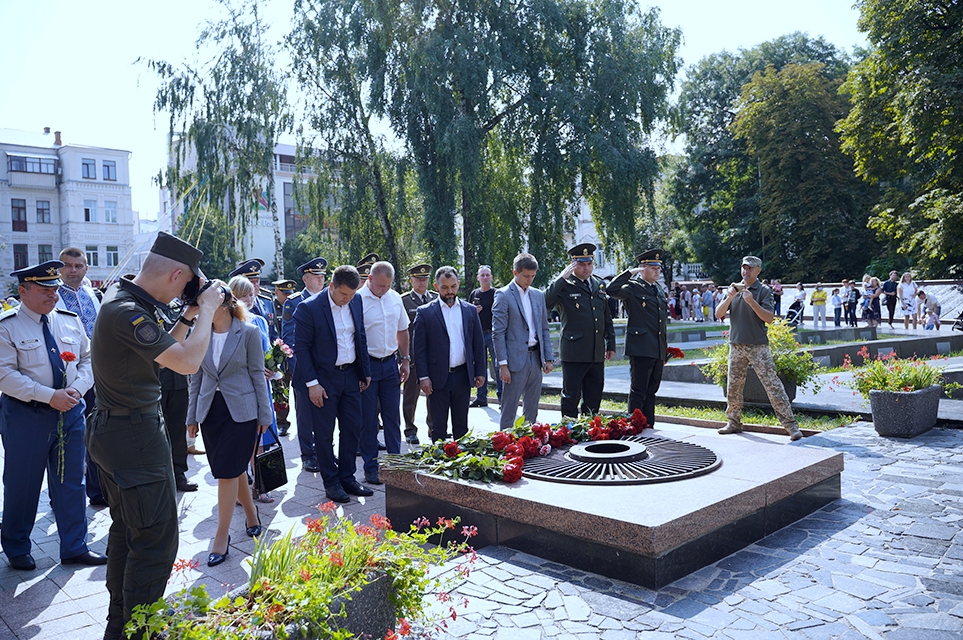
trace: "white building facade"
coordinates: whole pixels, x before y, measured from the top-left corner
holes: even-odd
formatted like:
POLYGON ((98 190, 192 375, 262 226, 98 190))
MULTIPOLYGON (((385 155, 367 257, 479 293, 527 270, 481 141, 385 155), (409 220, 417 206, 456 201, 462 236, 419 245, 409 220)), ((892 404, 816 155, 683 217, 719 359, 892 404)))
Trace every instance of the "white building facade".
POLYGON ((0 128, 0 150, 3 154, 0 170, 0 279, 5 295, 17 279, 8 276, 12 271, 56 258, 64 247, 77 247, 86 253, 89 266, 88 277, 96 287, 124 272, 134 249, 135 217, 132 207, 129 168, 130 151, 62 143, 60 132, 51 133, 48 127, 42 134, 0 128))

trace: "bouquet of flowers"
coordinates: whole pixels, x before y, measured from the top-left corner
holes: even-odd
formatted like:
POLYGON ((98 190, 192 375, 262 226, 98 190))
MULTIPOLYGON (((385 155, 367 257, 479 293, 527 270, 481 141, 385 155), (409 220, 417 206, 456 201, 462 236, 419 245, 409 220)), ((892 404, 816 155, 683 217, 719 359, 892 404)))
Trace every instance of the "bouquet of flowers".
POLYGON ((287 360, 293 357, 293 350, 278 337, 265 354, 265 367, 274 372, 271 383, 272 400, 277 408, 287 407, 289 402, 288 387, 284 380, 285 373, 288 371, 287 360))
POLYGON ((684 351, 677 347, 668 346, 666 351, 667 359, 680 358, 678 359, 684 358, 684 351))

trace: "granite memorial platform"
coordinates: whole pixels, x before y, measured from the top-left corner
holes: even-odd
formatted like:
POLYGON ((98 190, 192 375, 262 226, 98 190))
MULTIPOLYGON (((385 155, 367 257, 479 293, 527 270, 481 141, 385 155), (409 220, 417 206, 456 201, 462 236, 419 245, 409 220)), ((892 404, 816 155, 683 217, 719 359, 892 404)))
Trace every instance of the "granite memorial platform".
POLYGON ((661 425, 643 435, 673 439, 710 449, 722 462, 707 474, 668 482, 608 486, 569 484, 525 478, 514 484, 484 484, 398 470, 386 470, 381 474, 386 486, 386 515, 399 531, 423 515, 433 522, 439 517, 460 517, 462 525, 476 525, 479 535, 471 541, 476 549, 498 544, 567 565, 656 589, 741 549, 840 498, 843 457, 840 453, 791 445, 751 433, 723 437, 710 430, 678 425, 661 425))

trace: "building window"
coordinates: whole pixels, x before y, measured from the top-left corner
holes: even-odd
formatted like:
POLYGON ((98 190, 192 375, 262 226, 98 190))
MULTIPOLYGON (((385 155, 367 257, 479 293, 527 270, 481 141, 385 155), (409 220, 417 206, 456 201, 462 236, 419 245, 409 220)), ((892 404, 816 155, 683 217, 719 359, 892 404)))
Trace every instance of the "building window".
POLYGON ((93 200, 84 200, 84 222, 96 222, 96 209, 97 203, 93 200))
POLYGON ((17 270, 25 268, 29 266, 28 245, 24 244, 14 244, 14 269, 17 270))
POLYGON ((85 179, 96 179, 96 163, 94 159, 90 159, 84 158, 82 161, 82 177, 85 179))
POLYGON ((50 203, 49 201, 41 200, 36 201, 37 223, 45 223, 49 224, 51 222, 50 203))
POLYGON ((102 162, 103 170, 103 179, 107 181, 117 181, 116 165, 116 161, 109 161, 105 160, 102 162))
POLYGON ((86 245, 85 252, 88 266, 95 267, 99 266, 99 256, 98 247, 95 245, 86 245))
POLYGON ((284 221, 286 238, 293 238, 299 233, 307 228, 308 224, 307 216, 297 210, 297 196, 294 184, 286 181, 283 186, 284 221))
POLYGON ((23 156, 8 156, 8 170, 14 172, 40 173, 47 174, 54 174, 56 169, 56 160, 52 158, 46 158, 23 156))
POLYGON ((12 230, 25 232, 29 229, 27 228, 26 207, 26 200, 15 198, 11 199, 12 221, 12 230))
POLYGON ((117 212, 117 203, 112 201, 105 201, 105 223, 118 223, 117 212))
POLYGON ((119 262, 119 252, 117 246, 112 246, 108 245, 106 248, 106 267, 114 267, 118 266, 119 262))
POLYGON ((42 263, 53 260, 53 250, 52 245, 48 244, 39 244, 38 247, 38 263, 42 263))

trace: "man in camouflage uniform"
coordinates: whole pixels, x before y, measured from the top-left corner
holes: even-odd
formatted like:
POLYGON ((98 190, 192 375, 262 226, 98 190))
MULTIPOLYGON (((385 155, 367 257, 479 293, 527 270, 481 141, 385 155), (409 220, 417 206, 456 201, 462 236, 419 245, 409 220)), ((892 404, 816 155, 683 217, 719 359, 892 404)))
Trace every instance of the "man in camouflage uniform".
POLYGON ((615 351, 615 337, 612 319, 605 293, 604 280, 593 275, 595 244, 583 242, 569 250, 572 262, 548 288, 545 293, 545 301, 548 309, 557 308, 560 315, 561 329, 560 357, 562 364, 563 382, 561 398, 562 417, 577 418, 581 398, 581 414, 598 414, 604 383, 604 360, 611 360, 615 351))
POLYGON ((716 317, 721 321, 730 310, 730 350, 728 367, 727 408, 727 426, 719 430, 720 434, 742 433, 741 415, 743 404, 743 392, 748 365, 752 365, 755 372, 766 391, 775 413, 793 441, 803 437, 793 413, 782 382, 778 379, 769 346, 766 325, 772 322, 774 315, 774 304, 772 290, 758 280, 763 263, 756 256, 745 256, 741 262, 742 283, 730 285, 726 297, 716 309, 716 317))

